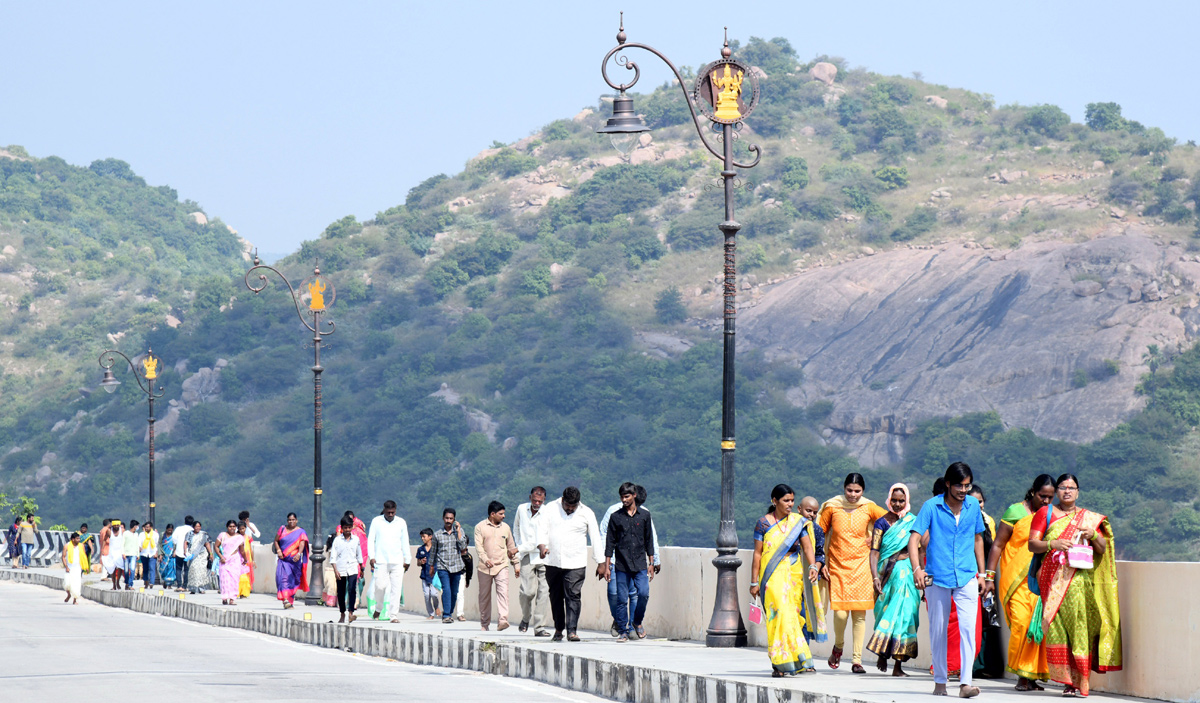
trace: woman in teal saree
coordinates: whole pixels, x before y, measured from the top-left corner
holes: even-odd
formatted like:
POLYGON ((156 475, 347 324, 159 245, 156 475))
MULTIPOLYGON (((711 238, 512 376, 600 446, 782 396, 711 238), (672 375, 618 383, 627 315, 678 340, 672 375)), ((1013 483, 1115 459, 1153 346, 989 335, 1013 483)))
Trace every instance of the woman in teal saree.
POLYGON ((906 677, 900 664, 918 655, 917 634, 921 596, 915 584, 907 550, 911 523, 916 520, 910 510, 908 489, 903 483, 893 485, 889 493, 888 507, 892 511, 877 520, 873 528, 869 562, 877 597, 874 608, 875 629, 865 648, 879 656, 878 669, 886 673, 888 658, 895 660, 892 676, 906 677))

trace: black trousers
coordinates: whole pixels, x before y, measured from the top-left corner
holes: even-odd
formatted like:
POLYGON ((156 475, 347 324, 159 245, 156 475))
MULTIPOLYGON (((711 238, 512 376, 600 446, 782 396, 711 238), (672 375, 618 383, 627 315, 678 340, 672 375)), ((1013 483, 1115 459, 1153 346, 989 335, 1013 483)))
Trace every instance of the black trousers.
POLYGON ((183 557, 175 556, 176 574, 176 587, 187 588, 188 578, 189 562, 183 557))
POLYGON ((352 575, 347 577, 336 576, 336 586, 339 611, 343 613, 348 612, 354 612, 356 605, 358 575, 352 575))
POLYGON ((552 615, 555 631, 560 632, 564 631, 575 632, 577 628, 581 607, 581 593, 585 575, 585 568, 569 569, 547 566, 546 571, 552 615))

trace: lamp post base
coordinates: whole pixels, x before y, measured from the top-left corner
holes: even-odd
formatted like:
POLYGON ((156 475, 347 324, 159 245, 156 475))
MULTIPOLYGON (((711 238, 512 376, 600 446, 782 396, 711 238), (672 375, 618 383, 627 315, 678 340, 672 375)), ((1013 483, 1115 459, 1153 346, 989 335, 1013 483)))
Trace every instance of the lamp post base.
POLYGON ((742 620, 737 594, 737 571, 743 561, 733 553, 720 554, 712 561, 718 571, 716 597, 713 614, 706 635, 706 647, 745 647, 748 643, 747 631, 742 620))
POLYGON ((304 600, 305 606, 314 606, 323 605, 324 585, 323 565, 324 558, 323 549, 313 549, 313 555, 310 560, 312 574, 310 574, 309 589, 306 593, 304 600))

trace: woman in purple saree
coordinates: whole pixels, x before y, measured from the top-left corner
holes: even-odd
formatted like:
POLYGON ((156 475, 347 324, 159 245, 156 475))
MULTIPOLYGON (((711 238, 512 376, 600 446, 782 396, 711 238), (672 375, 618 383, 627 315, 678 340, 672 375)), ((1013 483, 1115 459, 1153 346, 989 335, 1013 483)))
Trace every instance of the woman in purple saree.
POLYGON ((279 528, 273 547, 278 558, 276 574, 277 588, 277 598, 283 602, 285 610, 293 607, 296 591, 308 591, 309 539, 305 531, 298 527, 298 519, 295 513, 288 513, 285 526, 279 528))

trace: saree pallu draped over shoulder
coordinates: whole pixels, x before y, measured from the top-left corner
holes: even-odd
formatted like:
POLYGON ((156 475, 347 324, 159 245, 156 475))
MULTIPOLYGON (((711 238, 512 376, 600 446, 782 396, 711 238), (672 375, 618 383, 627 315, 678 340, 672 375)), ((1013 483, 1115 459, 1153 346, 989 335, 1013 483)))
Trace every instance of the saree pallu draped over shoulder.
POLYGON ((884 532, 879 547, 879 574, 883 585, 874 607, 875 629, 865 648, 881 657, 904 661, 917 657, 918 652, 918 641, 917 637, 921 596, 916 586, 910 560, 906 558, 910 532, 909 528, 915 521, 915 515, 908 513, 884 532))
POLYGON ((1089 694, 1089 672, 1101 673, 1122 670, 1122 647, 1113 531, 1105 516, 1080 508, 1071 518, 1061 518, 1051 524, 1042 538, 1072 541, 1082 529, 1094 529, 1107 539, 1107 547, 1092 569, 1075 569, 1068 565, 1066 552, 1057 550, 1047 554, 1037 576, 1043 600, 1043 627, 1049 673, 1052 680, 1077 688, 1082 695, 1089 694))
POLYGON ((803 613, 806 571, 803 560, 798 553, 790 553, 794 544, 798 543, 809 521, 800 515, 793 513, 784 520, 778 522, 763 536, 762 571, 759 575, 768 645, 767 650, 774 670, 789 674, 802 672, 813 667, 811 652, 804 633, 805 623, 803 613))
POLYGON ((292 603, 297 591, 309 591, 309 581, 308 536, 304 529, 298 527, 290 531, 281 526, 277 534, 282 555, 277 562, 277 598, 285 603, 292 603))
POLYGON ((1034 516, 1022 502, 1010 507, 1002 517, 1002 521, 1011 526, 1012 533, 1001 555, 998 565, 997 594, 1001 601, 1010 631, 1007 664, 1007 670, 1021 677, 1033 680, 1048 680, 1049 674, 1045 648, 1042 643, 1033 641, 1027 634, 1039 602, 1039 597, 1030 591, 1028 585, 1028 574, 1033 556, 1027 547, 1034 516))

